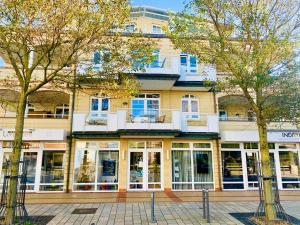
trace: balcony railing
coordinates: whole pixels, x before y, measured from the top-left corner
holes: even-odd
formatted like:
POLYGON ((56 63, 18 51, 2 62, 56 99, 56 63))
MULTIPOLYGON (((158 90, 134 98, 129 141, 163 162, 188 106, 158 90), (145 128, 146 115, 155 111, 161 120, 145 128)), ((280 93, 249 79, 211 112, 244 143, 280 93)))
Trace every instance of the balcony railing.
POLYGON ((219 121, 239 121, 252 122, 256 121, 256 118, 254 117, 246 117, 242 116, 226 117, 221 117, 223 116, 219 117, 219 121))
MULTIPOLYGON (((44 113, 36 112, 32 112, 25 115, 25 119, 58 119, 68 119, 69 117, 69 115, 67 114, 56 114, 48 112, 44 113)), ((16 113, 8 113, 6 114, 0 114, 0 118, 16 118, 16 113)))
POLYGON ((120 109, 115 112, 74 112, 74 131, 106 131, 129 130, 147 129, 152 130, 180 130, 186 132, 219 132, 218 117, 217 115, 209 114, 200 114, 198 118, 189 119, 178 110, 176 109, 166 109, 141 111, 141 109, 120 109))

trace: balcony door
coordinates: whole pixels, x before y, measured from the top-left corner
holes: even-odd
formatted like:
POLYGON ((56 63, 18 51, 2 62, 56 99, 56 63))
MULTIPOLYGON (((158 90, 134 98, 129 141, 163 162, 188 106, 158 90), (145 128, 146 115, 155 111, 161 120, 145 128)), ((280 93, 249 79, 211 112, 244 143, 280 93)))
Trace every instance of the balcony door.
POLYGON ((109 108, 109 99, 107 98, 101 98, 93 97, 91 98, 90 107, 90 113, 87 119, 87 122, 92 125, 94 124, 99 125, 106 125, 107 123, 107 119, 109 108))
POLYGON ((182 115, 185 120, 188 119, 198 119, 199 117, 199 102, 198 98, 193 95, 186 95, 182 97, 181 105, 181 109, 182 115))
POLYGON ((180 56, 180 67, 181 73, 188 74, 193 74, 197 73, 197 60, 196 56, 190 55, 186 53, 183 52, 180 56))
POLYGON ((160 108, 160 95, 158 94, 139 94, 133 99, 132 100, 132 106, 131 113, 132 121, 135 122, 155 122, 159 116, 160 108))

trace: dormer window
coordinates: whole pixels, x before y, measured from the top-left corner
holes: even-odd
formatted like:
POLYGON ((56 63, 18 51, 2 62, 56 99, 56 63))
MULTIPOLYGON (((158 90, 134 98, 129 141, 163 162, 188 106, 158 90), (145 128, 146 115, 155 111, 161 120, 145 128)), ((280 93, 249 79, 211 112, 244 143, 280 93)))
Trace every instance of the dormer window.
POLYGON ((162 26, 154 25, 152 27, 152 33, 155 34, 162 34, 163 32, 162 28, 160 27, 162 26))
POLYGON ((125 32, 132 33, 135 31, 135 25, 133 24, 129 24, 131 25, 126 25, 125 28, 125 32))

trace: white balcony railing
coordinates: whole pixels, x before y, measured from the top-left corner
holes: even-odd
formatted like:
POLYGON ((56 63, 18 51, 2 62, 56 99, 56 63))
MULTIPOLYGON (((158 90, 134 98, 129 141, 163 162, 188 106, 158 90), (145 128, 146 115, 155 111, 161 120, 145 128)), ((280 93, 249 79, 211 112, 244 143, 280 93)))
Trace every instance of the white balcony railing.
MULTIPOLYGON (((129 69, 123 72, 134 73, 157 74, 175 74, 180 75, 180 81, 203 81, 205 80, 216 81, 216 69, 215 65, 209 64, 204 64, 200 72, 198 67, 195 72, 188 72, 192 70, 190 68, 181 66, 180 63, 180 57, 173 56, 169 56, 165 57, 162 56, 160 61, 155 61, 148 65, 143 66, 139 65, 139 67, 143 67, 139 70, 133 69, 129 69)), ((84 61, 79 64, 77 70, 78 74, 85 74, 89 70, 96 72, 102 70, 101 64, 94 64, 90 61, 84 61)), ((200 68, 200 63, 199 66, 200 68)))
POLYGON ((144 113, 139 113, 130 109, 120 109, 115 113, 91 112, 87 113, 75 112, 74 117, 74 131, 109 131, 141 129, 146 130, 179 130, 185 132, 219 132, 219 119, 217 115, 200 114, 198 118, 189 119, 184 115, 181 114, 180 110, 164 109, 157 111, 148 111, 144 113))

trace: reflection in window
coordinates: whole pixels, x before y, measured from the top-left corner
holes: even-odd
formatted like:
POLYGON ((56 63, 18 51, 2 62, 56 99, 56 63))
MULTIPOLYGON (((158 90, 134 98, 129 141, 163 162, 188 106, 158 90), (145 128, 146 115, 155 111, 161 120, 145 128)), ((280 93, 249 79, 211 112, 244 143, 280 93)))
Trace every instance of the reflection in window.
POLYGON ((213 182, 213 177, 212 158, 212 153, 208 151, 195 151, 193 152, 194 168, 194 181, 197 182, 213 182))
POLYGON ((222 154, 222 159, 223 185, 224 189, 242 189, 244 188, 243 181, 243 172, 242 165, 241 152, 239 151, 223 151, 222 154))
POLYGON ((97 187, 98 190, 116 190, 118 189, 117 182, 118 184, 118 179, 119 153, 118 151, 99 151, 98 154, 98 170, 97 183, 100 183, 97 187))
POLYGON ((76 190, 94 190, 94 184, 87 184, 89 183, 93 183, 95 182, 95 178, 96 158, 96 151, 91 151, 86 150, 82 151, 78 151, 76 155, 75 161, 74 174, 74 183, 86 183, 87 185, 78 186, 77 188, 79 188, 76 190))
POLYGON ((299 163, 299 159, 298 152, 296 151, 279 151, 280 166, 281 170, 281 174, 283 186, 283 188, 299 188, 300 186, 300 178, 299 163))
POLYGON ((64 152, 62 151, 45 151, 44 150, 43 155, 41 170, 41 178, 40 183, 41 181, 40 190, 43 191, 62 191, 63 189, 64 177, 64 168, 63 164, 64 152), (49 185, 44 185, 47 184, 49 185))
POLYGON ((172 174, 172 181, 176 183, 173 183, 173 189, 183 189, 181 190, 188 189, 192 189, 192 182, 191 161, 191 152, 189 151, 172 151, 172 169, 173 167, 172 174), (183 183, 185 182, 191 182, 189 183, 183 183))

